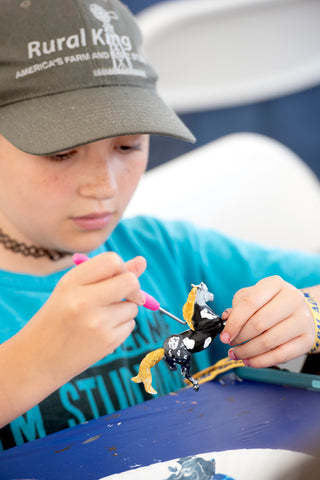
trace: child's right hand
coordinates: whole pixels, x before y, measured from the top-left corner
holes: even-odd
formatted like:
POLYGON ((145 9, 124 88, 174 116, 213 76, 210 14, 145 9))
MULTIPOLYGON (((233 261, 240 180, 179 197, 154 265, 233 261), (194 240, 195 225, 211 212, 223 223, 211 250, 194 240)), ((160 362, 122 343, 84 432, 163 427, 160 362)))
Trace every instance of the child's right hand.
POLYGON ((110 252, 98 256, 76 267, 70 271, 61 279, 47 302, 39 312, 39 316, 45 315, 45 321, 50 323, 50 327, 46 322, 46 329, 52 329, 50 345, 54 355, 58 353, 64 358, 63 369, 69 369, 72 376, 78 373, 103 357, 113 352, 130 334, 135 326, 134 318, 138 312, 138 306, 144 304, 144 297, 140 290, 138 278, 147 266, 144 257, 137 257, 126 263, 115 253, 110 252))
POLYGON ((0 374, 1 386, 0 407, 7 406, 0 416, 0 423, 7 422, 29 409, 62 385, 100 359, 111 353, 130 335, 135 325, 134 319, 138 311, 137 305, 142 305, 145 299, 140 289, 138 278, 146 268, 146 260, 142 257, 137 257, 126 263, 115 253, 109 252, 100 255, 70 270, 59 282, 46 303, 26 325, 23 329, 0 347, 0 365, 6 365, 7 371, 0 374), (17 401, 17 391, 24 391, 23 400, 17 401))

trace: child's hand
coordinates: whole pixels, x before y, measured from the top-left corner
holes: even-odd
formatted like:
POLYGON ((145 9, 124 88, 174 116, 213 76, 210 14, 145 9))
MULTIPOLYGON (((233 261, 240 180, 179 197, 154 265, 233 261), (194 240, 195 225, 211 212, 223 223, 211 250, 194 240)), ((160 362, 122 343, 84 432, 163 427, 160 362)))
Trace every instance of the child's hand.
POLYGON ((125 264, 117 254, 109 252, 98 256, 76 267, 70 271, 60 280, 48 301, 38 314, 46 316, 46 322, 50 322, 51 326, 47 325, 46 328, 52 329, 52 342, 56 350, 52 353, 60 352, 65 362, 64 368, 73 366, 76 374, 98 360, 114 351, 130 334, 135 326, 134 318, 138 312, 138 306, 144 304, 144 297, 140 290, 138 278, 147 266, 144 257, 137 257, 125 264))
POLYGON ((229 352, 229 358, 244 360, 246 365, 254 367, 267 367, 288 361, 308 352, 313 345, 315 334, 314 322, 310 309, 305 300, 302 292, 278 276, 274 276, 263 279, 253 286, 239 290, 234 296, 232 309, 226 310, 222 316, 224 320, 228 319, 225 327, 220 337, 222 342, 235 346, 229 352))
POLYGON ((97 361, 114 351, 131 333, 135 325, 134 319, 138 311, 137 305, 142 305, 146 299, 141 292, 138 278, 143 272, 147 264, 143 257, 136 257, 125 264, 116 253, 104 253, 70 270, 59 282, 46 303, 18 333, 0 346, 0 365, 6 366, 0 372, 0 426, 7 423, 39 402, 62 385, 97 361), (25 392, 18 401, 16 395, 17 390, 25 392))

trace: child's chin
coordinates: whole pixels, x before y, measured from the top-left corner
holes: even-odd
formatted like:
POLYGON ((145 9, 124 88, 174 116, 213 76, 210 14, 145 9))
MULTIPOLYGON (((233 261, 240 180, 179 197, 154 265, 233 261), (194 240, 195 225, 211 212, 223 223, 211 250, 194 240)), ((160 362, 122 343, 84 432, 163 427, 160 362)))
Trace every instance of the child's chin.
POLYGON ((73 245, 71 251, 75 253, 79 252, 88 253, 95 250, 105 243, 108 238, 110 234, 109 232, 99 230, 99 231, 90 232, 90 234, 84 235, 88 238, 84 238, 80 241, 73 245))

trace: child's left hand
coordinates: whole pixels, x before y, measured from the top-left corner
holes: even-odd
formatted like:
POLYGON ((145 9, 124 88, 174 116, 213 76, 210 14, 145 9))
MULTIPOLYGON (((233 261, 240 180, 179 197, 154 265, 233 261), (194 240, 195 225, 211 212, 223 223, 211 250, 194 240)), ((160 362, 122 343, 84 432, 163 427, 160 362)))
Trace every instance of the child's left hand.
POLYGON ((233 298, 232 309, 228 309, 222 314, 222 318, 228 322, 220 336, 222 342, 229 343, 232 347, 228 352, 230 359, 242 359, 246 365, 257 368, 273 366, 290 360, 306 353, 312 348, 315 336, 315 328, 312 314, 302 292, 278 276, 271 276, 263 279, 253 286, 239 290, 233 298))

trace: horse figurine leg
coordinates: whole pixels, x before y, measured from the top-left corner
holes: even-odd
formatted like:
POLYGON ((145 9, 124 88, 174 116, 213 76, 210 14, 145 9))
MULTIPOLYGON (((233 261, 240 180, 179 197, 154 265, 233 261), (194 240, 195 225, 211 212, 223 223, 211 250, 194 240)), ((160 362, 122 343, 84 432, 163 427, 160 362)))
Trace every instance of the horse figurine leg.
POLYGON ((188 380, 192 383, 194 391, 196 392, 199 391, 199 386, 198 381, 193 378, 190 374, 190 366, 191 362, 190 361, 189 365, 185 365, 181 366, 181 374, 188 380))
POLYGON ((199 390, 199 384, 190 374, 191 360, 192 356, 190 352, 187 348, 183 340, 183 334, 178 335, 174 335, 169 337, 165 340, 163 345, 164 351, 164 358, 172 371, 177 369, 177 364, 181 365, 181 374, 188 380, 192 383, 194 390, 197 391, 199 390))

